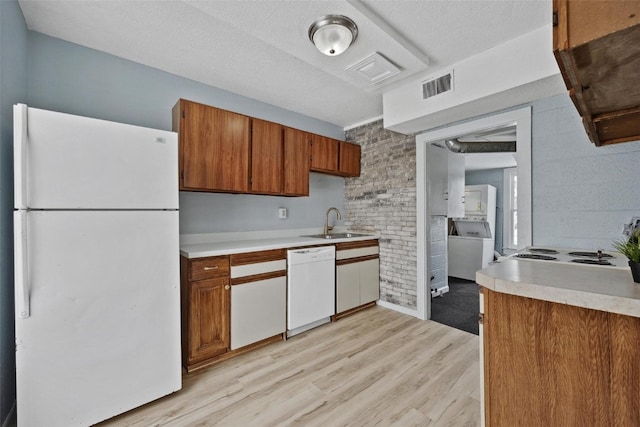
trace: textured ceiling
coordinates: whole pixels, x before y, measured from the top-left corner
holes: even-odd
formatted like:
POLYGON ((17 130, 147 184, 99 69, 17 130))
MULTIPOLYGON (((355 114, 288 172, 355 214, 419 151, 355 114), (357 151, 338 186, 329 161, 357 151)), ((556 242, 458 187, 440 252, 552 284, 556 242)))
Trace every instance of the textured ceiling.
POLYGON ((551 16, 551 0, 391 0, 383 1, 237 0, 183 1, 163 0, 19 0, 29 29, 140 63, 341 126, 348 126, 382 115, 382 93, 411 77, 427 76, 456 62, 547 24, 551 16), (308 39, 308 27, 316 19, 327 14, 344 14, 353 19, 359 27, 358 39, 343 55, 328 58, 318 52, 308 39), (344 70, 377 51, 402 70, 399 74, 373 86, 344 70))

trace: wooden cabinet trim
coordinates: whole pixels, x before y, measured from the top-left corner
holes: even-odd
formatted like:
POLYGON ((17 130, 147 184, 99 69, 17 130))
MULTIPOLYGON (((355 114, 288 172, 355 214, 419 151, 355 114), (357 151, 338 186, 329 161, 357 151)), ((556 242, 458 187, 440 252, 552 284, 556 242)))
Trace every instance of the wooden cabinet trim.
POLYGON ((379 259, 379 255, 375 254, 377 255, 372 255, 361 257, 351 258, 339 260, 336 261, 336 266, 361 262, 370 260, 375 259, 379 259))
POLYGON ((218 363, 231 358, 257 349, 276 342, 283 341, 286 334, 279 334, 274 336, 252 344, 234 350, 230 350, 213 358, 190 364, 186 369, 188 374, 198 370, 218 363))
POLYGON ((231 279, 231 284, 232 286, 250 283, 253 282, 270 279, 280 277, 286 276, 287 274, 286 270, 258 274, 249 276, 245 276, 231 279))
POLYGON ((230 262, 232 266, 236 266, 248 264, 258 263, 262 262, 286 259, 286 249, 273 249, 275 250, 270 250, 250 252, 247 253, 233 254, 230 255, 230 262))
POLYGON ((346 242, 336 243, 336 251, 354 249, 375 246, 379 246, 379 240, 365 240, 361 241, 346 242))

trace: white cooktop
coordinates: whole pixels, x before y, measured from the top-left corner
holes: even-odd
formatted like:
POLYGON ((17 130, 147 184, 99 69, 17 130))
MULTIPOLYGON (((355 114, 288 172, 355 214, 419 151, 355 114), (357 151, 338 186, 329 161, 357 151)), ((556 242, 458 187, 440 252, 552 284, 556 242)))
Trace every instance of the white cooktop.
POLYGON ((628 269, 628 259, 619 253, 614 251, 602 251, 587 249, 574 249, 558 248, 538 246, 532 246, 521 250, 514 254, 500 259, 516 259, 520 261, 533 262, 540 262, 570 264, 577 266, 614 269, 628 269))

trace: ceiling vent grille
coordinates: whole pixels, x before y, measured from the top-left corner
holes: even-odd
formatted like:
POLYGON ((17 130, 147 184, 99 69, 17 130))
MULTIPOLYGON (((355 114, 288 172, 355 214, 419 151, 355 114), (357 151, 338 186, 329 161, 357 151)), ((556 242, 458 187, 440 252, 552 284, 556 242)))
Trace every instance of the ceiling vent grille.
POLYGON ((422 87, 423 95, 423 99, 427 99, 450 91, 453 89, 453 71, 439 77, 423 82, 422 87))

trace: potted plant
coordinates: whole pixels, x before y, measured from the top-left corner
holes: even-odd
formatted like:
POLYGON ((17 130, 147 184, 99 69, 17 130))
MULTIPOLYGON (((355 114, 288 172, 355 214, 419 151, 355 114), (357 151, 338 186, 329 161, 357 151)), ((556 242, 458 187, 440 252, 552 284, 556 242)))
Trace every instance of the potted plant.
POLYGON ((630 237, 625 241, 617 241, 613 243, 613 247, 626 257, 628 258, 634 282, 640 283, 640 228, 633 231, 630 237))

